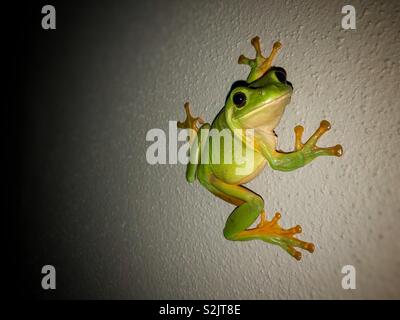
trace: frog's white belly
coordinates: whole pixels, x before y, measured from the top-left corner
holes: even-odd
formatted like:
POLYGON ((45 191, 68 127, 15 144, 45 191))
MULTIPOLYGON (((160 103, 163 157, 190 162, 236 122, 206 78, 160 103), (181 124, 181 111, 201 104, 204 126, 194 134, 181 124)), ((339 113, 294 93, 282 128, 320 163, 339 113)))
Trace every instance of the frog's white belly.
POLYGON ((212 170, 214 175, 218 178, 229 184, 234 184, 236 185, 241 184, 245 184, 253 179, 262 171, 265 166, 267 162, 263 156, 257 152, 253 152, 254 157, 244 159, 244 163, 240 164, 223 164, 225 163, 217 164, 212 164, 212 170))

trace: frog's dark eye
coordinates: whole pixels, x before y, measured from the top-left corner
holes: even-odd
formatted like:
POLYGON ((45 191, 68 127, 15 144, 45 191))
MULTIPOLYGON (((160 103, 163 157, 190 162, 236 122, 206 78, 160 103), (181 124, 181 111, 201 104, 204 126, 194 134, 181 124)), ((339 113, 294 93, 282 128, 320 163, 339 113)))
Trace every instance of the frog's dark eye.
POLYGON ((276 71, 275 74, 278 80, 282 83, 286 83, 286 74, 284 72, 280 71, 276 71))
POLYGON ((234 104, 238 107, 243 107, 245 104, 247 99, 245 94, 241 92, 236 92, 238 93, 235 93, 232 99, 233 99, 234 104))

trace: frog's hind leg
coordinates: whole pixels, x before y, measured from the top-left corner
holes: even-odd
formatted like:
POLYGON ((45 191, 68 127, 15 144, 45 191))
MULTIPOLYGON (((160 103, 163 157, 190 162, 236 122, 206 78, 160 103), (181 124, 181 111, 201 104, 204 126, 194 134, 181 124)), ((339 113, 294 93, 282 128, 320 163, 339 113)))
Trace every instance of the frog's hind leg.
POLYGON ((299 261, 301 258, 301 253, 293 248, 298 247, 304 249, 310 252, 314 252, 314 245, 295 238, 295 235, 301 232, 301 227, 297 226, 289 229, 284 229, 279 226, 278 221, 280 218, 280 214, 276 213, 274 218, 270 221, 266 220, 264 209, 264 201, 262 197, 247 188, 240 185, 231 185, 224 182, 216 177, 203 166, 199 166, 198 178, 202 185, 206 187, 211 192, 224 200, 237 206, 228 218, 224 230, 224 235, 228 240, 239 241, 253 240, 257 239, 274 244, 278 245, 299 261), (260 223, 254 228, 249 228, 260 215, 260 223))
POLYGON ((296 234, 301 233, 302 229, 299 225, 288 229, 284 229, 277 223, 281 217, 281 214, 277 212, 271 221, 267 221, 264 213, 262 211, 260 223, 254 228, 244 230, 234 235, 234 240, 246 240, 259 239, 269 243, 278 245, 299 261, 302 256, 301 252, 296 250, 295 247, 297 247, 309 251, 310 253, 314 252, 315 247, 314 244, 300 240, 295 237, 296 234))
POLYGON ((229 203, 230 203, 238 207, 233 211, 240 212, 232 215, 228 218, 227 225, 229 221, 229 228, 225 227, 224 232, 224 236, 229 239, 231 233, 239 232, 252 225, 252 224, 258 217, 264 206, 264 201, 259 195, 242 186, 225 184, 229 187, 229 192, 220 189, 216 184, 216 182, 223 182, 217 178, 204 166, 200 165, 197 173, 197 177, 203 186, 215 195, 229 203))

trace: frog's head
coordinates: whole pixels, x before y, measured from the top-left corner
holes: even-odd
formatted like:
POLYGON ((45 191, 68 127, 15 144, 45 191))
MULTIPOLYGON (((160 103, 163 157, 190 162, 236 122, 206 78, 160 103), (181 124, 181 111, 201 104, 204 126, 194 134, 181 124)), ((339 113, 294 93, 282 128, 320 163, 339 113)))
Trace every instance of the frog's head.
POLYGON ((245 129, 249 128, 272 132, 279 122, 287 104, 289 103, 293 89, 292 84, 287 79, 285 69, 278 67, 272 67, 260 78, 250 83, 250 84, 245 81, 237 81, 232 87, 225 104, 225 113, 227 122, 232 127, 245 129))
POLYGON ((293 88, 292 84, 287 79, 286 72, 283 68, 277 67, 271 67, 274 58, 281 47, 281 42, 275 42, 269 57, 262 56, 259 37, 254 37, 251 41, 252 46, 255 48, 256 56, 253 60, 241 55, 239 58, 238 63, 250 65, 251 70, 246 81, 239 81, 234 83, 228 95, 225 105, 225 114, 226 120, 231 129, 239 128, 246 129, 260 129, 267 133, 272 133, 274 129, 278 124, 286 106, 290 101, 293 88))

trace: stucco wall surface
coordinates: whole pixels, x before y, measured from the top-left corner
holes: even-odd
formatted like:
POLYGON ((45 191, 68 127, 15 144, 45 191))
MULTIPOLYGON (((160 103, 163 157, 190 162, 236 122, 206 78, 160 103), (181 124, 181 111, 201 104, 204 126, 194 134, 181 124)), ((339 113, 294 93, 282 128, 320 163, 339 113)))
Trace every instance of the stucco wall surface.
POLYGON ((26 160, 37 197, 30 205, 35 206, 37 215, 27 219, 42 219, 46 234, 32 232, 32 238, 53 245, 29 257, 34 265, 51 260, 60 267, 58 288, 68 297, 122 298, 259 299, 336 298, 343 299, 400 298, 400 243, 397 238, 400 225, 400 147, 399 74, 400 30, 398 1, 336 1, 147 1, 141 4, 125 2, 115 5, 100 5, 89 14, 76 21, 78 33, 65 35, 60 21, 56 32, 65 37, 58 59, 49 59, 42 72, 31 75, 30 99, 35 119, 26 160), (343 144, 344 154, 341 158, 320 158, 303 168, 287 173, 267 169, 247 186, 264 197, 268 214, 282 212, 282 226, 289 227, 299 224, 304 228, 300 238, 316 243, 314 254, 305 253, 299 263, 279 248, 259 241, 233 242, 224 239, 222 232, 226 220, 233 207, 213 196, 198 183, 189 186, 185 179, 185 167, 181 165, 149 165, 146 160, 146 133, 154 127, 168 131, 168 120, 183 120, 183 102, 190 101, 193 112, 211 121, 222 107, 231 83, 248 75, 248 67, 236 64, 239 55, 253 56, 250 38, 260 35, 264 51, 268 52, 276 39, 284 45, 274 64, 284 67, 296 90, 277 130, 281 150, 292 150, 294 141, 293 128, 299 123, 305 127, 305 138, 313 133, 323 118, 329 120, 333 128, 318 142, 322 146, 343 144), (350 3, 356 7, 357 30, 341 29, 341 7, 350 3), (352 264, 357 272, 357 290, 342 290, 341 267, 352 264), (43 100, 52 105, 51 111, 40 109, 43 100), (58 73, 63 75, 61 80, 55 81, 58 73))

